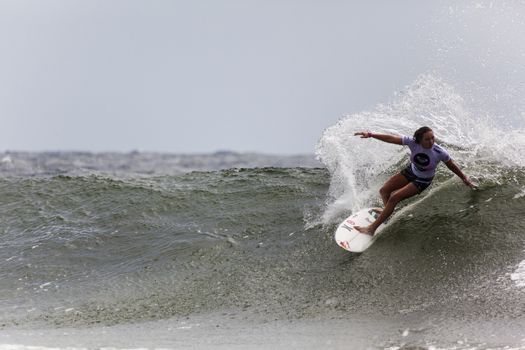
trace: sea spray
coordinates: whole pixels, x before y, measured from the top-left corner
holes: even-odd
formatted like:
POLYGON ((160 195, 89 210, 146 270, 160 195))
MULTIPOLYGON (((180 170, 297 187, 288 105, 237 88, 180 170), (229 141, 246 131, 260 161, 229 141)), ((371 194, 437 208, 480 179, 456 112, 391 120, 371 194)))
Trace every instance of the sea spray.
POLYGON ((339 220, 344 214, 366 206, 381 204, 377 193, 382 183, 408 163, 408 152, 406 148, 372 139, 361 139, 353 134, 360 131, 411 136, 416 129, 422 126, 428 126, 434 130, 438 143, 447 148, 455 161, 475 180, 493 179, 500 174, 499 167, 517 166, 521 168, 525 163, 525 135, 521 129, 506 133, 485 116, 474 115, 467 109, 464 100, 450 84, 432 75, 427 74, 421 76, 404 90, 395 94, 391 102, 379 105, 372 110, 345 116, 337 124, 326 129, 317 145, 316 152, 319 160, 324 163, 331 174, 331 180, 326 209, 321 220, 326 224, 339 220))

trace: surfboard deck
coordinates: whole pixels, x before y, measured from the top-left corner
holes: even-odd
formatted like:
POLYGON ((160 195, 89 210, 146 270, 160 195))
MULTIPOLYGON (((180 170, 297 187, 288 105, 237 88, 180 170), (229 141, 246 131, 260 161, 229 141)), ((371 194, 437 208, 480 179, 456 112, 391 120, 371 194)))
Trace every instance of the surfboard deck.
POLYGON ((338 227, 335 233, 335 240, 340 247, 350 252, 358 253, 362 253, 372 245, 379 235, 384 226, 384 224, 380 226, 373 236, 361 233, 354 228, 354 226, 368 226, 380 215, 372 208, 365 208, 354 213, 344 220, 338 227))

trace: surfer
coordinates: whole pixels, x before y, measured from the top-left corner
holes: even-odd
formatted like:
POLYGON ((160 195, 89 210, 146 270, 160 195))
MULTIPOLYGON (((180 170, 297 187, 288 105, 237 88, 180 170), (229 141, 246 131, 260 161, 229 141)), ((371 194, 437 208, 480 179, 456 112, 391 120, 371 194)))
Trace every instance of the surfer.
POLYGON ((441 161, 465 183, 464 184, 472 188, 476 187, 454 162, 446 150, 434 142, 435 140, 433 130, 426 126, 420 128, 414 133, 413 137, 384 134, 377 134, 369 132, 358 132, 353 135, 363 138, 374 138, 389 143, 409 146, 411 153, 410 160, 410 164, 400 172, 390 178, 380 189, 380 195, 384 204, 384 210, 379 210, 380 215, 373 223, 368 226, 354 226, 358 231, 365 234, 374 235, 376 230, 392 213, 396 205, 401 201, 420 193, 430 185, 433 179, 437 165, 441 161))

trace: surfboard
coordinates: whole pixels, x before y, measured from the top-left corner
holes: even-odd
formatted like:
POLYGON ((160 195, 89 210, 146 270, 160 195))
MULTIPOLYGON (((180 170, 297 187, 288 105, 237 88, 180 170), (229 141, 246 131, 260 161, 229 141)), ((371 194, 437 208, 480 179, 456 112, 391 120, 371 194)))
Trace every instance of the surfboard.
POLYGON ((335 233, 335 240, 340 247, 350 252, 359 253, 363 252, 371 246, 377 238, 384 225, 384 224, 380 226, 373 236, 361 233, 354 228, 354 226, 369 226, 380 214, 372 208, 366 208, 360 210, 346 218, 338 227, 335 233))

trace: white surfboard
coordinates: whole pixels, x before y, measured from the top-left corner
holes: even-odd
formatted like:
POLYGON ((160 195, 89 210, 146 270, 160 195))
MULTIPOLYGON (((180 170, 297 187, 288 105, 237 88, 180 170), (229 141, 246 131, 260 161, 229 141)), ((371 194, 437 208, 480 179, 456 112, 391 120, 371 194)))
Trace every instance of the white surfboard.
POLYGON ((372 208, 365 208, 353 214, 343 221, 338 227, 335 233, 335 239, 338 245, 344 249, 351 252, 360 253, 364 251, 370 247, 378 236, 384 224, 380 226, 373 236, 361 233, 354 228, 354 226, 368 226, 380 215, 372 208))

